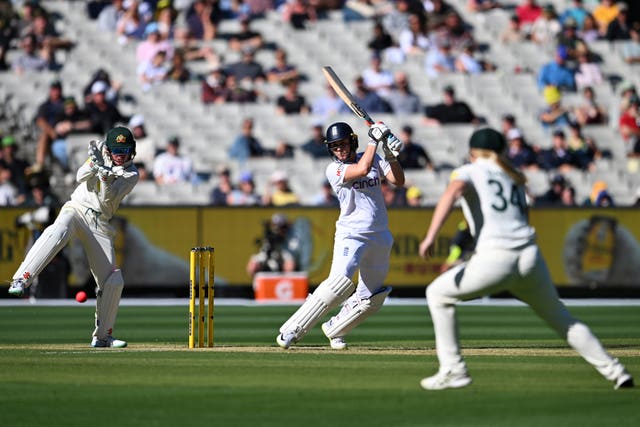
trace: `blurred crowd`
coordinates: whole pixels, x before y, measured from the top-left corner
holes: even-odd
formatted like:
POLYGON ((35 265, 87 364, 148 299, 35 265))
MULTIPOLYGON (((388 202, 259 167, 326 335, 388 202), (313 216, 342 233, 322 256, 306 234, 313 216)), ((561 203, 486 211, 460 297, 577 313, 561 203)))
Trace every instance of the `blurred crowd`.
MULTIPOLYGON (((268 13, 276 13, 293 31, 311 31, 315 22, 328 18, 328 13, 339 11, 344 22, 370 21, 371 33, 363 43, 370 61, 353 82, 354 95, 367 112, 423 116, 420 126, 435 127, 464 123, 480 125, 488 121, 477 114, 453 85, 444 87, 440 102, 428 105, 412 90, 412 83, 402 64, 419 61, 427 79, 437 79, 444 74, 494 73, 498 67, 492 57, 495 47, 476 42, 473 26, 462 18, 467 14, 488 14, 495 10, 508 10, 511 17, 495 44, 531 43, 553 49, 553 59, 537 70, 523 70, 534 74, 546 108, 534 114, 549 140, 531 142, 513 114, 502 116, 502 129, 508 142, 507 157, 522 170, 543 170, 551 176, 548 193, 530 195, 533 204, 565 206, 615 206, 606 182, 595 182, 592 195, 584 200, 575 200, 575 189, 565 173, 572 170, 595 172, 599 160, 606 159, 627 165, 629 173, 639 173, 640 149, 640 99, 633 82, 612 80, 602 69, 602 58, 591 49, 591 43, 601 40, 616 42, 622 59, 629 65, 640 63, 640 22, 633 19, 627 3, 608 0, 571 0, 562 10, 537 0, 471 0, 467 2, 438 0, 94 0, 81 3, 97 31, 112 33, 119 44, 133 46, 137 68, 136 81, 116 82, 105 68, 89 70, 82 96, 78 99, 65 93, 65 80, 51 81, 33 118, 35 153, 20 151, 20 133, 0 128, 2 147, 0 158, 0 206, 30 203, 30 182, 41 182, 57 167, 65 173, 74 173, 67 140, 70 134, 101 135, 118 122, 129 125, 138 141, 137 163, 143 179, 155 181, 159 186, 202 179, 191 158, 183 153, 184 142, 180 135, 148 135, 143 111, 124 115, 120 106, 127 85, 138 85, 144 94, 169 81, 199 84, 202 104, 249 103, 267 102, 273 104, 273 114, 314 116, 314 124, 300 141, 282 141, 274 148, 267 148, 254 132, 254 117, 244 117, 234 140, 229 143, 228 163, 238 162, 239 176, 232 176, 232 168, 222 164, 208 179, 217 180, 209 201, 214 205, 252 205, 283 206, 300 204, 303 197, 292 190, 286 170, 276 169, 257 195, 253 172, 243 167, 251 157, 293 158, 297 149, 312 158, 330 158, 323 142, 324 122, 334 114, 350 111, 327 84, 323 95, 309 99, 299 88, 307 77, 289 58, 287 47, 278 45, 252 26, 268 13), (591 125, 614 125, 628 159, 618 159, 587 132, 591 125), (615 109, 600 103, 595 94, 601 85, 612 85, 618 97, 615 109), (219 30, 224 20, 237 20, 239 31, 227 34, 219 30), (273 54, 272 66, 266 66, 255 58, 258 51, 273 54), (282 94, 272 98, 263 89, 269 85, 281 85, 282 94), (566 94, 580 95, 580 103, 565 104, 566 94), (224 49, 215 49, 209 41, 223 41, 224 49)), ((20 75, 57 70, 64 66, 64 55, 80 42, 67 37, 56 23, 61 17, 36 0, 0 0, 0 72, 20 75)), ((394 130, 406 146, 399 159, 405 169, 443 171, 456 165, 434 163, 429 153, 429 141, 415 140, 416 129, 408 124, 394 130)), ((388 206, 423 206, 423 189, 413 186, 398 188, 383 182, 388 206)), ((337 202, 328 184, 320 182, 313 203, 320 206, 335 206, 337 202)))

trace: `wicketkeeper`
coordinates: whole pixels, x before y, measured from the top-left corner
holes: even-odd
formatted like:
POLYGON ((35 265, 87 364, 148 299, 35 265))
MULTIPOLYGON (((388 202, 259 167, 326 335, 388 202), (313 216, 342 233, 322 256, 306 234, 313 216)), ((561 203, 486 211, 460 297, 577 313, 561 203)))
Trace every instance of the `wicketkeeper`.
POLYGON ((8 293, 20 297, 31 284, 35 278, 53 258, 73 238, 78 238, 86 252, 91 271, 97 285, 97 293, 95 317, 95 326, 91 347, 125 347, 127 342, 113 338, 112 333, 116 318, 124 282, 122 272, 115 264, 114 238, 115 230, 109 223, 123 198, 132 191, 140 178, 132 160, 135 156, 136 142, 128 128, 118 126, 107 132, 105 141, 90 141, 89 146, 89 158, 77 171, 76 180, 80 183, 72 194, 69 201, 65 203, 54 223, 45 229, 29 251, 24 260, 14 275, 8 293))
POLYGON ((383 284, 389 270, 389 258, 393 240, 388 224, 387 211, 381 189, 381 180, 386 179, 394 185, 404 185, 404 173, 393 152, 398 153, 402 148, 402 143, 393 135, 384 123, 373 124, 369 131, 370 140, 364 152, 357 153, 358 137, 347 123, 337 122, 327 128, 325 143, 334 161, 326 167, 326 176, 340 202, 340 215, 336 223, 333 259, 330 274, 306 300, 303 304, 281 327, 276 341, 279 346, 286 349, 303 338, 314 325, 331 310, 344 303, 339 313, 323 324, 322 329, 333 349, 345 349, 347 345, 344 338, 349 332, 381 307, 392 288, 383 284), (381 157, 375 152, 381 143, 385 158, 381 157), (351 280, 359 270, 357 285, 351 280))

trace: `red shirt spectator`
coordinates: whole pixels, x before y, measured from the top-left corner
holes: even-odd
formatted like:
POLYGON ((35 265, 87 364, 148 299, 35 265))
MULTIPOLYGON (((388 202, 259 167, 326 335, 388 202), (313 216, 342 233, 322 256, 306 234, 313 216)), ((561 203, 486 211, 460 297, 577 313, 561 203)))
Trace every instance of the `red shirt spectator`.
POLYGON ((528 28, 542 13, 542 7, 538 5, 536 0, 524 0, 516 9, 516 15, 518 16, 521 25, 528 28))

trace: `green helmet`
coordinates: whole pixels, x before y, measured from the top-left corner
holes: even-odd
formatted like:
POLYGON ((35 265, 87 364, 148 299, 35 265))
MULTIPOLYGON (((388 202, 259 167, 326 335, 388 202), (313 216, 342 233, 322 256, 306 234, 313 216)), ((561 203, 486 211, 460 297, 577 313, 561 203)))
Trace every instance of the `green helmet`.
POLYGON ((506 147, 505 139, 503 135, 494 129, 486 127, 475 131, 471 136, 469 144, 471 148, 483 149, 493 151, 499 154, 503 152, 506 147))
POLYGON ((128 154, 135 155, 136 142, 131 132, 128 128, 121 126, 117 126, 109 131, 106 136, 106 146, 112 154, 128 154))

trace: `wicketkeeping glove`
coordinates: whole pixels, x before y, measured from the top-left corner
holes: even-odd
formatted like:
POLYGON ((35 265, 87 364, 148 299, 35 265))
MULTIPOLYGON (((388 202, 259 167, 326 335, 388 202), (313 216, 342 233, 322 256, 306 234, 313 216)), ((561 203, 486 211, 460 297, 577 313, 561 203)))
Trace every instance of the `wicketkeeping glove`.
POLYGON ((91 140, 88 149, 88 153, 89 157, 93 163, 100 165, 104 165, 104 160, 101 147, 102 143, 95 140, 91 140))
POLYGON ((378 122, 371 126, 368 133, 369 137, 377 143, 384 142, 391 133, 387 125, 382 122, 378 122))

